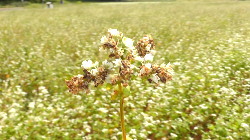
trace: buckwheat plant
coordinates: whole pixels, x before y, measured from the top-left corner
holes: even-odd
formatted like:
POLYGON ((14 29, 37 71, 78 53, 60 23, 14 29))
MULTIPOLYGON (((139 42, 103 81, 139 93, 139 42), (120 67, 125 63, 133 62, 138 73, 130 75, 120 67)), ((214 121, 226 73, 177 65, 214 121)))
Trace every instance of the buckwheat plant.
POLYGON ((149 34, 140 39, 135 46, 133 40, 125 36, 120 32, 116 29, 109 29, 107 36, 103 36, 101 39, 100 51, 106 51, 108 55, 108 59, 100 63, 89 60, 83 61, 81 66, 83 70, 83 74, 75 76, 70 80, 66 81, 68 87, 70 92, 76 94, 83 90, 89 93, 89 88, 92 84, 96 87, 105 84, 105 86, 112 87, 113 91, 112 97, 120 99, 120 114, 122 134, 122 139, 126 140, 126 135, 124 121, 124 99, 130 92, 131 80, 135 79, 139 77, 146 79, 151 83, 159 84, 159 82, 165 83, 172 79, 174 72, 170 63, 161 65, 151 64, 153 60, 155 52, 155 45, 153 39, 149 34))

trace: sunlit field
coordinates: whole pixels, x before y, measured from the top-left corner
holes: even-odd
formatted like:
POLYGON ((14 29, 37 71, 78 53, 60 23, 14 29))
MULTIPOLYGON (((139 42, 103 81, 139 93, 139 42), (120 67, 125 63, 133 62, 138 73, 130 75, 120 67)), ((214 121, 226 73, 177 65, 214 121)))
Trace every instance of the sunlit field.
POLYGON ((0 11, 0 139, 28 139, 32 140, 48 139, 121 140, 121 133, 119 113, 119 102, 111 99, 112 92, 108 89, 101 86, 97 88, 92 88, 88 95, 84 92, 74 95, 68 91, 65 81, 82 72, 80 67, 83 60, 91 59, 97 61, 107 59, 107 56, 99 52, 100 40, 102 36, 107 34, 109 28, 117 29, 136 41, 148 34, 152 35, 156 44, 156 52, 154 62, 158 64, 171 62, 174 66, 175 74, 172 81, 156 86, 140 79, 133 81, 131 88, 132 94, 125 99, 125 119, 127 135, 136 140, 161 140, 176 139, 191 140, 210 139, 233 140, 240 139, 245 140, 250 139, 250 24, 250 2, 237 2, 193 2, 139 3, 85 3, 58 5, 53 9, 48 9, 43 6, 30 7, 16 10, 0 11))

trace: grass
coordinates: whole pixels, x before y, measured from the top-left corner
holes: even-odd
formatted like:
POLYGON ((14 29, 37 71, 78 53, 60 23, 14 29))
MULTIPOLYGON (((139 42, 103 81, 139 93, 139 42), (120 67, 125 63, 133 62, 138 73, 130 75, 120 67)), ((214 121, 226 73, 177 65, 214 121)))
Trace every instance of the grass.
POLYGON ((157 64, 170 62, 176 65, 174 80, 165 86, 161 85, 157 87, 148 86, 148 82, 134 81, 133 94, 125 100, 125 114, 126 128, 129 136, 135 139, 165 139, 249 139, 249 125, 250 119, 249 108, 250 62, 249 58, 250 54, 250 2, 213 2, 205 3, 169 2, 167 3, 128 3, 102 4, 96 3, 59 5, 52 9, 47 9, 43 7, 31 8, 26 8, 22 10, 4 11, 0 12, 0 97, 0 139, 7 139, 15 138, 20 139, 83 139, 119 139, 121 135, 119 124, 119 102, 110 100, 111 94, 108 89, 98 88, 87 95, 84 93, 74 96, 67 92, 64 80, 81 72, 80 66, 82 61, 87 59, 98 60, 105 59, 105 55, 99 53, 100 38, 106 34, 107 29, 112 28, 118 29, 128 37, 138 40, 145 34, 150 34, 155 38, 157 52, 155 60, 157 64))

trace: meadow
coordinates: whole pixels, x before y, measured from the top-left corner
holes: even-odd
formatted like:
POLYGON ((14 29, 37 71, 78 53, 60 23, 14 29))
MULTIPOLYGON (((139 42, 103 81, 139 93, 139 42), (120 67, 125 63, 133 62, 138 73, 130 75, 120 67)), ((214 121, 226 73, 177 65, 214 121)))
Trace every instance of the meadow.
POLYGON ((158 64, 171 62, 174 66, 175 73, 173 80, 164 85, 155 86, 145 81, 135 80, 131 88, 132 94, 125 99, 125 118, 127 135, 136 140, 153 139, 151 140, 184 139, 192 140, 207 139, 233 140, 238 139, 246 140, 250 138, 250 45, 250 2, 242 1, 232 2, 189 2, 135 3, 84 3, 60 5, 56 5, 54 9, 47 9, 42 6, 30 7, 17 10, 0 11, 0 139, 83 139, 88 140, 109 139, 116 140, 121 139, 121 132, 119 122, 119 102, 111 99, 110 90, 102 87, 94 88, 87 94, 83 92, 76 95, 70 94, 64 81, 83 71, 80 67, 83 60, 91 59, 95 61, 106 59, 106 56, 99 52, 100 40, 102 36, 107 34, 109 28, 117 29, 136 41, 148 34, 152 35, 156 44, 156 53, 154 63, 158 64))

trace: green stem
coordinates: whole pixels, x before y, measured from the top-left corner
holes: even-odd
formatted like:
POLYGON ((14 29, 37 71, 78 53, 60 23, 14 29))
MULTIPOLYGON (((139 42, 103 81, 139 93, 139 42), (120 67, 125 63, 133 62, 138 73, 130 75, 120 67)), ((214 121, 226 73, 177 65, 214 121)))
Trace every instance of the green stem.
POLYGON ((121 122, 122 136, 122 140, 126 140, 126 135, 125 126, 124 121, 125 123, 124 118, 124 94, 122 90, 122 86, 120 82, 118 85, 119 87, 119 91, 121 96, 120 101, 120 116, 121 122))

